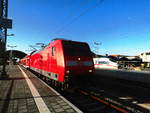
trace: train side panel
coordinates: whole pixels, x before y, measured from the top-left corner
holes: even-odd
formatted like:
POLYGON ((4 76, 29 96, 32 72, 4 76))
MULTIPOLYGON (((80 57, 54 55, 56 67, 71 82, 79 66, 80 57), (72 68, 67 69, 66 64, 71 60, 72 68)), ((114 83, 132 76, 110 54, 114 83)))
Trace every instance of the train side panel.
POLYGON ((76 77, 79 75, 83 75, 85 78, 87 74, 88 75, 92 75, 94 70, 94 65, 93 60, 90 49, 87 43, 71 41, 63 40, 58 40, 51 42, 44 50, 34 53, 29 56, 28 65, 31 69, 41 74, 42 75, 59 82, 64 82, 62 83, 68 82, 69 79, 68 78, 72 77, 76 77))
POLYGON ((20 64, 22 64, 25 68, 29 68, 30 62, 30 56, 28 55, 26 56, 20 60, 20 64))
POLYGON ((60 82, 64 82, 64 76, 65 72, 64 74, 65 69, 64 60, 64 56, 62 46, 61 41, 56 41, 52 43, 51 42, 49 49, 49 51, 50 55, 49 53, 48 64, 49 64, 48 69, 49 67, 48 72, 49 70, 50 74, 54 80, 56 80, 60 82))
POLYGON ((58 44, 56 48, 56 52, 57 66, 57 71, 59 75, 58 80, 62 82, 64 82, 65 78, 65 68, 66 70, 65 65, 64 53, 63 50, 62 41, 59 41, 57 42, 58 44))
POLYGON ((64 82, 64 68, 65 70, 64 63, 64 56, 62 47, 61 42, 62 41, 56 41, 54 42, 53 42, 47 47, 43 50, 38 53, 31 55, 30 61, 30 65, 31 69, 43 75, 60 82, 64 82))

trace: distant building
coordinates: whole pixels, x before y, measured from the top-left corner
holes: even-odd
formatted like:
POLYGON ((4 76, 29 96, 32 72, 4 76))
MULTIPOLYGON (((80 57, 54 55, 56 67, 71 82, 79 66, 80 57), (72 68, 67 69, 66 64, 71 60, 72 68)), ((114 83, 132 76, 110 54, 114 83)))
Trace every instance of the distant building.
POLYGON ((142 62, 150 62, 150 52, 146 52, 148 53, 142 53, 138 56, 142 59, 142 62))

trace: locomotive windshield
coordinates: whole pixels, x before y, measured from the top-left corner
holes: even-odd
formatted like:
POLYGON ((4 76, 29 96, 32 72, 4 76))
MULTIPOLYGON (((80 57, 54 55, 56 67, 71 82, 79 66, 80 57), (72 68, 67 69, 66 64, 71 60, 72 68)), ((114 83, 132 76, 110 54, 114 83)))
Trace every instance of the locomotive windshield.
POLYGON ((89 47, 88 44, 84 43, 69 41, 63 41, 64 53, 65 55, 70 56, 91 56, 91 52, 89 47))

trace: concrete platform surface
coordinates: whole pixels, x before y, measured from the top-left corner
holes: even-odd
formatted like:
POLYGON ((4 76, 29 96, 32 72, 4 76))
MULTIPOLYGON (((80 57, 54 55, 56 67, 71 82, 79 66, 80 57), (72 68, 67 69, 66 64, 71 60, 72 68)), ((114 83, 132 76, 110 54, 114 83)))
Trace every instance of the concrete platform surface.
POLYGON ((7 73, 9 77, 4 79, 5 78, 0 78, 0 113, 82 113, 82 111, 81 111, 65 99, 58 93, 56 92, 51 88, 40 80, 30 72, 25 69, 20 67, 21 66, 14 65, 10 65, 12 66, 7 66, 7 73))

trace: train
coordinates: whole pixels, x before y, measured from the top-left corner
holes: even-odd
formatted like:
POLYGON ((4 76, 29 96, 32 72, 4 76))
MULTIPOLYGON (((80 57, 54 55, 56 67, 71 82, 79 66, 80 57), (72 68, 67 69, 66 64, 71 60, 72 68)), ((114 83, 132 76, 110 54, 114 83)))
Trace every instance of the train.
POLYGON ((99 58, 93 58, 94 62, 94 65, 95 69, 118 69, 118 65, 117 62, 111 61, 109 58, 103 57, 99 58))
POLYGON ((81 42, 69 40, 59 39, 55 39, 50 43, 43 49, 39 51, 33 52, 29 55, 26 56, 20 60, 20 64, 27 68, 28 68, 38 73, 47 79, 48 79, 57 85, 59 85, 63 89, 67 87, 72 82, 74 78, 77 78, 82 76, 83 78, 87 78, 92 75, 93 75, 94 71, 94 64, 93 60, 92 53, 89 46, 86 42, 81 42))

